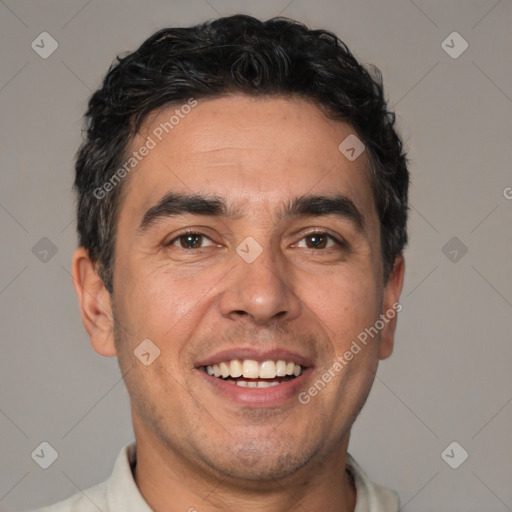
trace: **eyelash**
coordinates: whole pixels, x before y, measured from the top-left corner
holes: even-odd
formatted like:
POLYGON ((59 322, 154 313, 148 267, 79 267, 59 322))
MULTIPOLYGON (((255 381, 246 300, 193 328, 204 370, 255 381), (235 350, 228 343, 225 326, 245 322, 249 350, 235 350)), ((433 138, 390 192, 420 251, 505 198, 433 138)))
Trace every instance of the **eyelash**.
MULTIPOLYGON (((317 230, 319 231, 312 231, 307 233, 303 235, 299 242, 309 237, 317 235, 318 236, 325 236, 328 240, 332 241, 341 249, 348 249, 348 245, 346 241, 331 234, 325 231, 317 230)), ((321 249, 308 248, 314 250, 323 250, 321 249)), ((324 250, 330 247, 323 249, 324 250)))
MULTIPOLYGON (((164 245, 168 247, 172 246, 175 242, 179 241, 180 238, 193 235, 196 236, 200 236, 206 238, 211 241, 213 242, 213 240, 207 235, 197 231, 189 230, 187 231, 179 234, 171 240, 164 245)), ((181 249, 188 250, 192 250, 192 248, 188 248, 180 247, 181 249)))
MULTIPOLYGON (((317 235, 322 235, 328 238, 328 240, 332 241, 341 249, 348 249, 348 245, 345 240, 337 238, 336 236, 332 235, 325 231, 317 230, 319 231, 312 231, 303 235, 299 241, 299 242, 309 237, 317 235)), ((206 238, 211 241, 215 246, 215 242, 207 235, 198 231, 189 230, 179 234, 171 240, 165 244, 166 247, 170 247, 180 240, 180 238, 187 236, 192 235, 198 236, 206 238)), ((187 250, 195 250, 192 248, 179 247, 182 249, 187 250)), ((330 248, 318 249, 310 248, 308 249, 315 250, 324 250, 330 248)), ((197 248, 202 249, 203 247, 197 248)))

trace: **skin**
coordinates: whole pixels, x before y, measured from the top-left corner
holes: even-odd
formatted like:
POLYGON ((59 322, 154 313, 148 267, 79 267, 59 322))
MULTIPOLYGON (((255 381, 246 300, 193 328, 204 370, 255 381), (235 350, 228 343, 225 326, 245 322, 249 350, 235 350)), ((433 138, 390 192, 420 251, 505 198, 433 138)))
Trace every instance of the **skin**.
MULTIPOLYGON (((232 401, 207 382, 195 364, 220 350, 251 346, 263 351, 281 347, 306 356, 313 365, 298 391, 306 391, 350 346, 353 339, 399 301, 404 273, 404 258, 398 256, 388 281, 383 282, 379 224, 368 177, 366 153, 351 162, 338 151, 338 144, 355 131, 346 123, 329 120, 317 106, 302 99, 229 97, 201 101, 138 165, 127 178, 117 226, 113 294, 110 298, 84 248, 77 248, 73 256, 72 272, 82 316, 94 350, 104 356, 117 356, 130 396, 137 451, 135 480, 144 498, 155 511, 185 511, 193 507, 201 512, 228 510, 251 511, 353 511, 356 493, 344 467, 351 426, 367 397, 379 362, 392 353, 396 316, 305 406, 294 396, 278 406, 246 406, 232 401), (235 218, 188 214, 162 219, 141 235, 137 229, 144 213, 168 192, 216 194, 240 210, 235 218), (353 221, 333 215, 282 217, 278 214, 291 199, 306 194, 342 194, 349 197, 363 216, 364 229, 359 231, 353 221), (149 366, 142 365, 132 352, 147 337, 160 349, 160 356, 149 366), (263 248, 260 256, 249 265, 236 252, 236 247, 249 235, 263 248), (181 239, 167 245, 187 228, 206 235, 198 249, 182 248, 181 239), (344 239, 349 248, 333 243, 311 247, 312 229, 344 239)), ((151 114, 132 146, 139 149, 153 129, 172 115, 176 106, 151 114)))

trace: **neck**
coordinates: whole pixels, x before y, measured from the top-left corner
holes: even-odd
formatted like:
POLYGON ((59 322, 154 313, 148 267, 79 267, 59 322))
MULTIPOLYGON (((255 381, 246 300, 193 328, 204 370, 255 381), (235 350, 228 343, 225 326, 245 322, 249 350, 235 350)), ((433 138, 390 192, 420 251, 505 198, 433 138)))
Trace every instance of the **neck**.
POLYGON ((154 512, 176 512, 180 511, 199 512, 219 512, 227 510, 236 510, 240 512, 295 512, 307 510, 311 512, 330 510, 342 512, 354 512, 356 496, 353 480, 345 468, 348 438, 319 463, 310 462, 294 475, 270 482, 258 482, 236 479, 225 474, 192 465, 188 460, 167 447, 154 435, 137 435, 136 429, 137 453, 137 462, 134 474, 135 482, 145 500, 154 512))

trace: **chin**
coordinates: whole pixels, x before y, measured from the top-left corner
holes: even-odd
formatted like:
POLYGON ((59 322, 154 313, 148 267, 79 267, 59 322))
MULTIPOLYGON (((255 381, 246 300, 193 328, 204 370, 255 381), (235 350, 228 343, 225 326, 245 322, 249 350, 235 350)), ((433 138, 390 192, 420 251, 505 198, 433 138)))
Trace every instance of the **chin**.
POLYGON ((292 475, 308 463, 313 456, 312 450, 299 443, 288 444, 264 441, 249 440, 223 451, 223 456, 219 457, 215 456, 202 457, 204 462, 217 471, 235 479, 250 482, 274 482, 292 475))

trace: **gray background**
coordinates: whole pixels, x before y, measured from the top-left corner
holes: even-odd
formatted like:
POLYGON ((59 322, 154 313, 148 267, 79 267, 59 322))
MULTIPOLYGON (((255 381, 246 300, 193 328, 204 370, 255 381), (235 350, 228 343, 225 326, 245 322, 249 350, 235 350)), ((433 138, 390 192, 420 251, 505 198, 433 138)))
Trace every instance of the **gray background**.
MULTIPOLYGON (((512 81, 510 50, 512 46, 512 3, 506 0, 444 1, 411 0, 371 1, 260 1, 198 0, 131 2, 93 0, 40 2, 0 0, 0 104, 2 152, 0 198, 1 245, 0 306, 2 334, 0 420, 0 510, 20 511, 61 499, 108 477, 119 448, 133 437, 128 399, 115 359, 100 358, 92 349, 81 321, 69 274, 71 253, 75 245, 74 199, 70 191, 73 178, 73 157, 81 139, 81 119, 89 95, 96 87, 116 54, 136 48, 148 35, 165 26, 188 25, 214 17, 242 12, 265 18, 280 14, 336 32, 362 61, 379 65, 410 154, 412 175, 410 233, 405 287, 394 356, 381 366, 367 406, 356 423, 349 449, 374 480, 399 490, 405 511, 512 511, 512 383, 511 370, 512 342, 512 199, 511 147, 512 81), (44 471, 30 456, 41 441, 50 442, 60 456, 44 471), (470 454, 457 470, 447 465, 440 453, 455 440, 470 454), (455 30, 470 44, 459 58, 449 57, 440 44, 455 30), (44 60, 30 46, 42 31, 48 31, 60 46, 44 60), (50 239, 58 253, 42 252, 48 245, 50 239)), ((458 448, 449 454, 456 461, 462 452, 458 448)), ((457 51, 459 42, 447 40, 457 51)))

